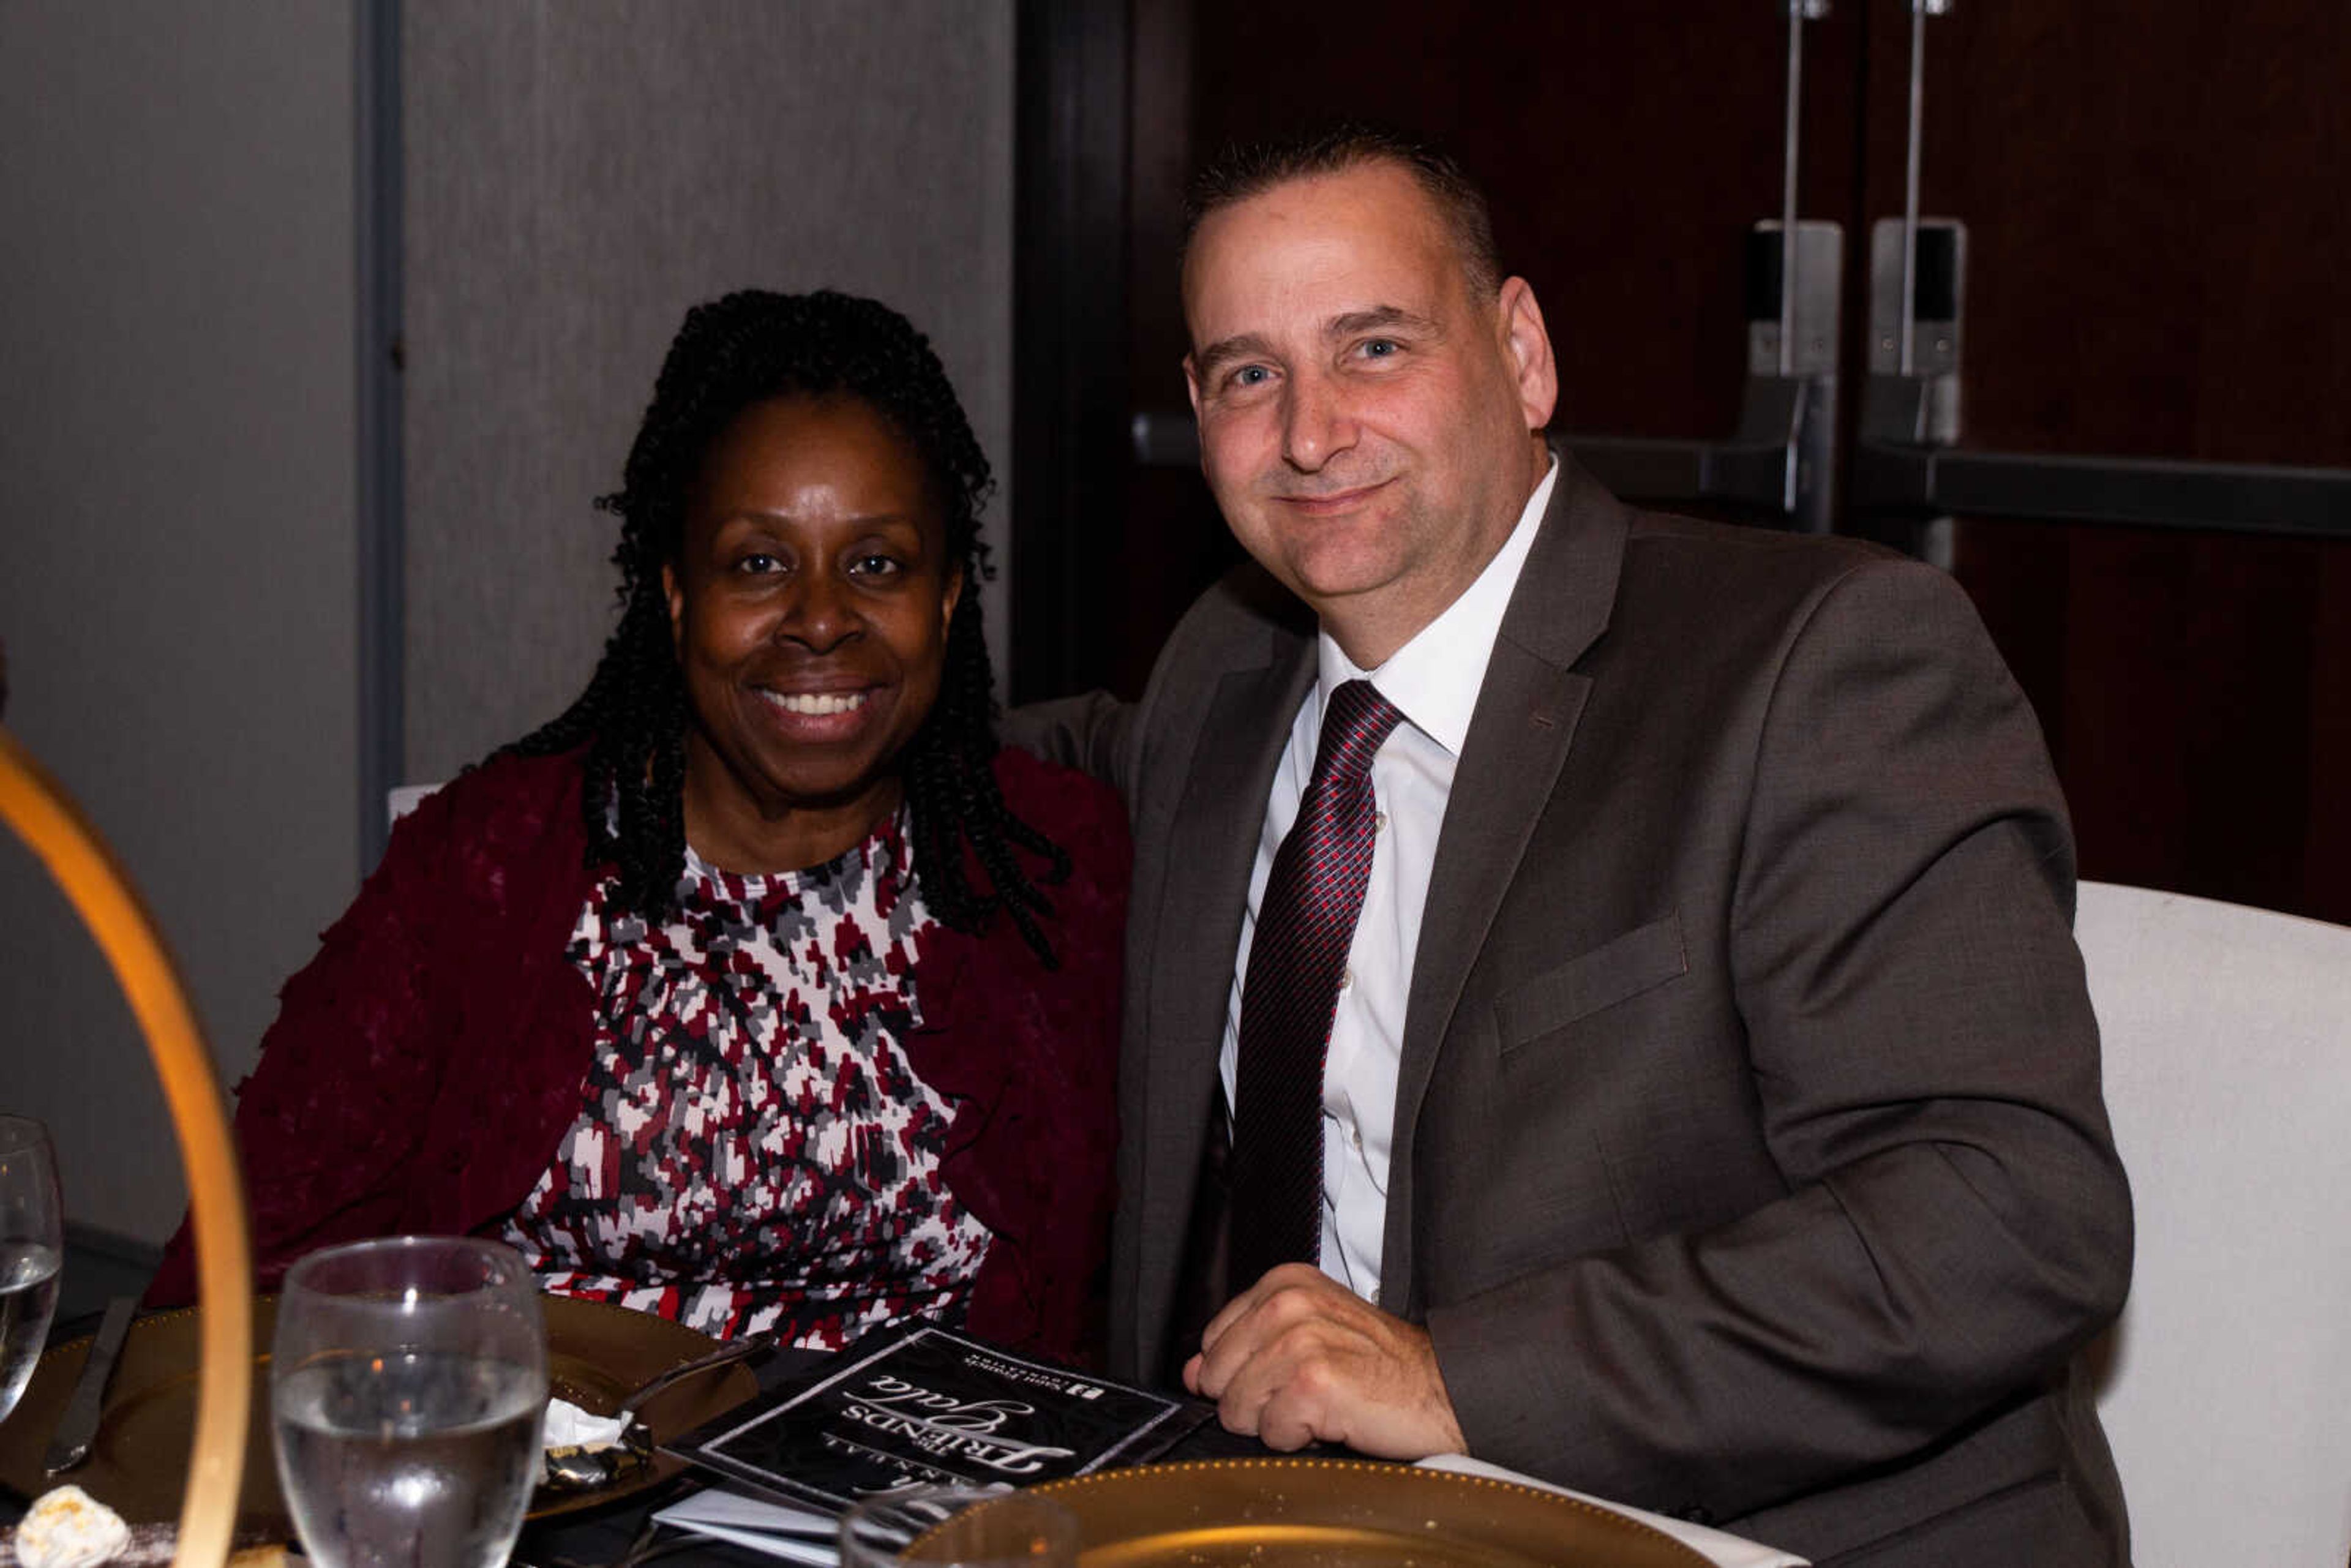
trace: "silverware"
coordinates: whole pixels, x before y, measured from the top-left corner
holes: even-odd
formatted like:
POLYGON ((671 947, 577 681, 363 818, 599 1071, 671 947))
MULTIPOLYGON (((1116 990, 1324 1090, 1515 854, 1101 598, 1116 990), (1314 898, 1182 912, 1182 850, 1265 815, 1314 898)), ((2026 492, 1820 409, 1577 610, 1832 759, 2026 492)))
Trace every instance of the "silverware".
POLYGON ((692 1376, 768 1352, 777 1345, 776 1336, 769 1333, 742 1335, 706 1354, 678 1364, 644 1382, 626 1395, 613 1414, 624 1422, 635 1420, 638 1410, 654 1396, 692 1376))
POLYGON ((136 1298, 118 1295, 109 1302, 78 1381, 44 1457, 45 1474, 54 1478, 85 1460, 99 1427, 106 1388, 137 1307, 136 1298))

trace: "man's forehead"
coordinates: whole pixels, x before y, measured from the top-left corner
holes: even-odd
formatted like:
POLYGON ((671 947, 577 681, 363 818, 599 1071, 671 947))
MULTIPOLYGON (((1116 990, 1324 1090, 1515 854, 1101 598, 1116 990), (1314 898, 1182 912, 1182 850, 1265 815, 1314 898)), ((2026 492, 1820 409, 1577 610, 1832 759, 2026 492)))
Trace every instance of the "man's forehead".
POLYGON ((1290 326, 1320 326, 1343 315, 1382 309, 1424 312, 1463 280, 1460 263, 1434 204, 1408 172, 1390 164, 1372 164, 1332 173, 1298 176, 1213 213, 1202 220, 1186 258, 1182 285, 1187 319, 1196 344, 1203 331, 1246 329, 1252 324, 1227 322, 1213 327, 1200 319, 1204 311, 1281 309, 1290 326))
POLYGON ((1186 273, 1205 256, 1228 247, 1236 235, 1262 244, 1283 233, 1295 236, 1338 235, 1416 241, 1445 248, 1444 222, 1437 204, 1408 170, 1385 162, 1370 162, 1343 170, 1295 175, 1211 212, 1200 220, 1186 257, 1186 273))

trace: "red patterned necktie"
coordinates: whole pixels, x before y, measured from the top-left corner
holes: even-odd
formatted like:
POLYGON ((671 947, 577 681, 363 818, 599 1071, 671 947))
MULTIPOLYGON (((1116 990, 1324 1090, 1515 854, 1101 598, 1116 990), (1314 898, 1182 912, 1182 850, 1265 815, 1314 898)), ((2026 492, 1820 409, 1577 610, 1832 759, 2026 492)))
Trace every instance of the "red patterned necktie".
POLYGON ((1366 681, 1353 679, 1334 690, 1325 715, 1313 770, 1295 821, 1278 850, 1260 904, 1245 977, 1239 1030, 1230 1194, 1230 1281, 1236 1291, 1249 1288, 1266 1270, 1282 1262, 1317 1260, 1321 1242, 1322 1076, 1334 1009, 1374 856, 1377 813, 1370 777, 1371 760, 1403 716, 1366 681))

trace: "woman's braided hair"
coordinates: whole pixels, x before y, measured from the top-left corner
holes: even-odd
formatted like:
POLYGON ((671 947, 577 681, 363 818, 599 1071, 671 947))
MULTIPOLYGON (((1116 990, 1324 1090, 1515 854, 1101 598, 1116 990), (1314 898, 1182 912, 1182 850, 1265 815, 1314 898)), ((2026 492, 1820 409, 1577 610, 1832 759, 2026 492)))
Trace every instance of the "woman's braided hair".
POLYGON ((918 453, 946 521, 948 562, 960 564, 966 583, 950 620, 939 696, 899 759, 911 815, 915 879, 929 912, 955 929, 976 932, 1001 907, 1049 968, 1056 959, 1036 916, 1052 906, 1011 851, 1018 844, 1048 860, 1047 883, 1068 876, 1067 853, 1006 808, 992 771, 995 708, 977 584, 990 570, 977 516, 992 486, 989 468, 935 351, 907 320, 879 302, 828 291, 796 296, 747 289, 691 308, 667 355, 623 473, 623 487, 596 503, 623 519, 613 560, 621 571, 621 619, 585 691, 559 717, 507 748, 529 756, 587 747, 583 807, 590 865, 617 864, 619 898, 643 915, 674 912, 686 848, 682 799, 689 716, 661 573, 680 553, 688 496, 713 442, 747 407, 778 395, 852 396, 876 411, 918 453), (967 852, 985 875, 985 893, 967 874, 967 852))

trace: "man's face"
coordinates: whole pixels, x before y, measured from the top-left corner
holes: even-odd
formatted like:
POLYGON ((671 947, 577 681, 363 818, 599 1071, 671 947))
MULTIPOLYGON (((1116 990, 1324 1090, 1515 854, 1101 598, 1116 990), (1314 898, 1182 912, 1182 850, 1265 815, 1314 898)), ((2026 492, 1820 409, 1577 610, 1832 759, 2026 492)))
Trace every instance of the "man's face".
POLYGON ((1411 174, 1390 163, 1371 163, 1338 173, 1296 179, 1209 215, 1196 232, 1185 269, 1185 302, 1193 350, 1184 364, 1200 431, 1204 472, 1236 537, 1266 568, 1309 603, 1358 665, 1378 664, 1454 601, 1500 548, 1543 470, 1540 429, 1549 419, 1556 392, 1550 345, 1530 288, 1513 277, 1495 298, 1473 299, 1448 228, 1411 174))

